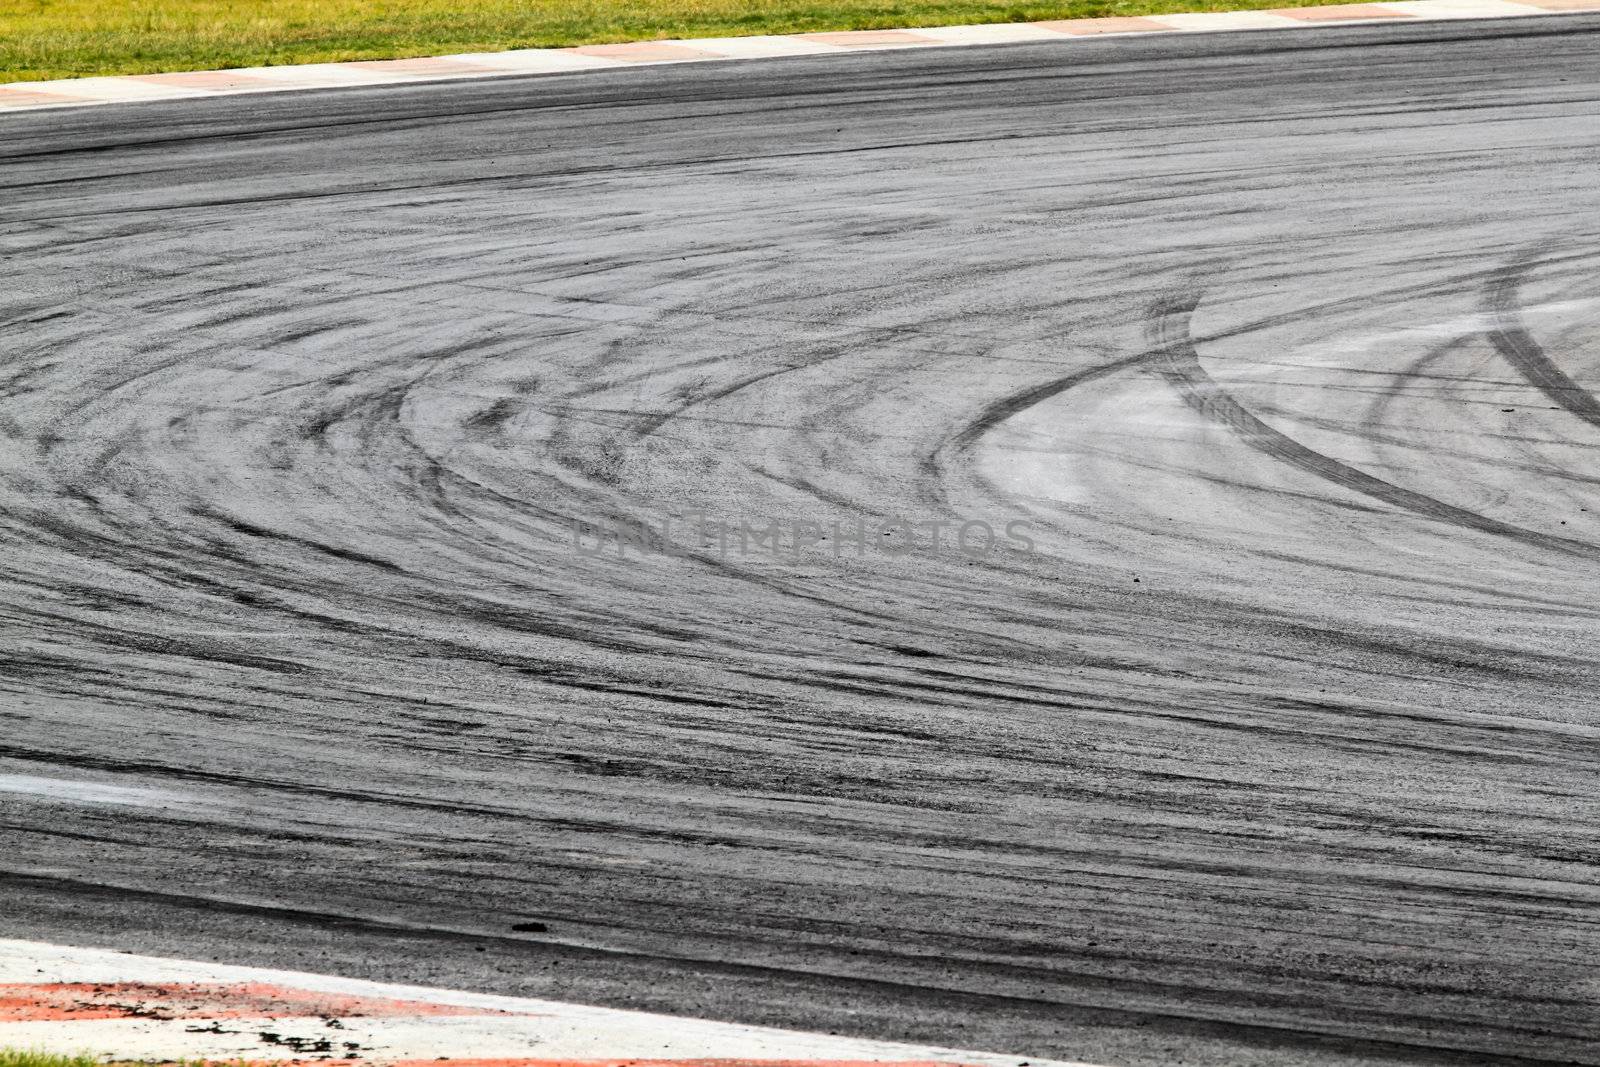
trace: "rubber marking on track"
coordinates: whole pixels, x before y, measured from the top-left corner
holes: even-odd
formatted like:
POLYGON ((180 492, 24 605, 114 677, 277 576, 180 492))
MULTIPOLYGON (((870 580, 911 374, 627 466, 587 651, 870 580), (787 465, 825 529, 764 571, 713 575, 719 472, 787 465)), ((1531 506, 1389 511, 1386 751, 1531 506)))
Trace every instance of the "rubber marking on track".
POLYGON ((1500 273, 1490 286, 1487 303, 1496 326, 1488 335, 1497 352, 1510 363, 1536 388, 1559 407, 1593 426, 1600 427, 1600 400, 1552 361, 1522 323, 1518 303, 1524 267, 1512 267, 1500 273))
POLYGON ((1159 308, 1153 320, 1153 341, 1164 352, 1159 370, 1191 408, 1211 422, 1231 430, 1252 448, 1301 470, 1377 500, 1430 519, 1570 555, 1600 557, 1600 546, 1522 527, 1398 486, 1309 448, 1261 420, 1209 376, 1202 367, 1188 327, 1196 302, 1191 300, 1159 308))

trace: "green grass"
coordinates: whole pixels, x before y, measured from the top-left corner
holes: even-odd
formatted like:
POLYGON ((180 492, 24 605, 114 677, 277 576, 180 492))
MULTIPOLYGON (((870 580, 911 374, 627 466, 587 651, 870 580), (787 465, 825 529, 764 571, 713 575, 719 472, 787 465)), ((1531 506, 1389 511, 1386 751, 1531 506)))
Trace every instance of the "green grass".
POLYGON ((88 1054, 64 1055, 44 1052, 6 1048, 0 1048, 0 1067, 230 1067, 245 1067, 244 1061, 161 1061, 157 1063, 150 1061, 113 1061, 108 1063, 88 1054))
POLYGON ((0 82, 295 63, 411 57, 459 52, 672 38, 1025 21, 1202 10, 1254 9, 1320 2, 1316 0, 843 0, 0 0, 0 82))
POLYGON ((101 1067, 94 1057, 87 1055, 59 1055, 35 1051, 0 1048, 0 1067, 101 1067))

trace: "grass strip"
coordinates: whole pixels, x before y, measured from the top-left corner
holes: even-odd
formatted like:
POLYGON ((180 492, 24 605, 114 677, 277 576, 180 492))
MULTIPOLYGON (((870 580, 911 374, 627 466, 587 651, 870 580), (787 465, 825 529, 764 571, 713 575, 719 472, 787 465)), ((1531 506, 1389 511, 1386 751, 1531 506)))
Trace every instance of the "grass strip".
POLYGON ((94 1057, 87 1055, 61 1055, 31 1050, 0 1048, 0 1067, 101 1067, 94 1057))

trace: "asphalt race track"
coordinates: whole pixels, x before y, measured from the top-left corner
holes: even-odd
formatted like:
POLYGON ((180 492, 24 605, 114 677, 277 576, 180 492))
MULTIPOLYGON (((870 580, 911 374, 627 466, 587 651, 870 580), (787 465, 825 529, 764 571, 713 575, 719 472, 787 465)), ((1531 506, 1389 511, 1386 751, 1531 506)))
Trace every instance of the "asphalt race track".
POLYGON ((0 575, 0 934, 568 999, 1116 1064, 1600 1062, 1600 60, 1600 18, 1578 16, 849 56, 19 114, 0 119, 0 575), (601 535, 673 520, 652 553, 601 535), (778 524, 777 544, 726 534, 778 524))

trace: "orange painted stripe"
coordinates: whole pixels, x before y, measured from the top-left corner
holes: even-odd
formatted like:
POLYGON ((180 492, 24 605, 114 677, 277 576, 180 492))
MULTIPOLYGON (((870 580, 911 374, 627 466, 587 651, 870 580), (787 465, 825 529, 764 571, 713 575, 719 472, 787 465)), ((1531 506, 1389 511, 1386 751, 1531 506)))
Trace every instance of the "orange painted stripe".
POLYGON ((48 984, 0 984, 0 1022, 45 1021, 140 1018, 167 1019, 314 1016, 340 1017, 479 1016, 512 1014, 501 1010, 469 1008, 425 1002, 315 992, 262 983, 52 983, 48 984))

